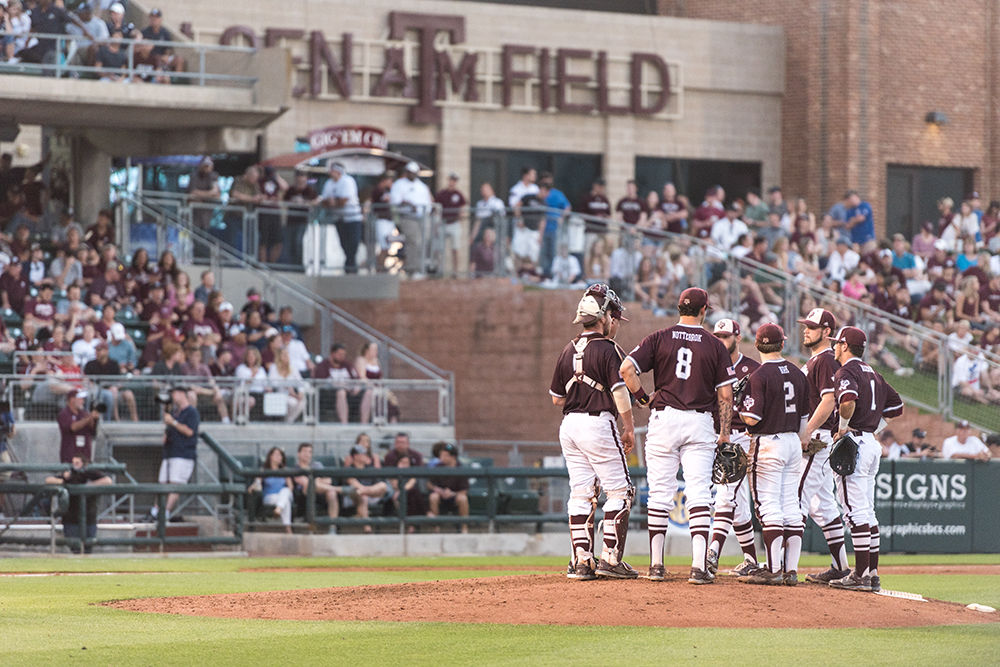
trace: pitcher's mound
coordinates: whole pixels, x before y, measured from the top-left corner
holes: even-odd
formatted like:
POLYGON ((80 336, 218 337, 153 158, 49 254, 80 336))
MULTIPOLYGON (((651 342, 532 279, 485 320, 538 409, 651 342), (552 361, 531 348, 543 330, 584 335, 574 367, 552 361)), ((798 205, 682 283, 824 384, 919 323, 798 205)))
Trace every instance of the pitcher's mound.
POLYGON ((679 576, 660 584, 642 580, 577 582, 558 575, 527 575, 370 586, 112 601, 107 605, 124 610, 246 619, 414 621, 519 624, 690 627, 764 627, 787 628, 882 627, 964 624, 997 622, 999 616, 970 610, 958 604, 936 601, 920 602, 804 584, 794 587, 764 587, 747 585, 721 577, 714 585, 692 586, 679 576))

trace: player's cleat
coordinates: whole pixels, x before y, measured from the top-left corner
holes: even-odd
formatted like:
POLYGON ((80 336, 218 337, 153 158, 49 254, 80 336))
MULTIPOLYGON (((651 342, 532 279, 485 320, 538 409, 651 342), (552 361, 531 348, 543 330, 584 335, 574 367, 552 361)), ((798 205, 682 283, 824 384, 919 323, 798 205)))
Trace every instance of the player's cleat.
POLYGON ((789 571, 784 573, 783 585, 788 586, 795 586, 798 584, 797 571, 789 571))
POLYGON ((688 579, 688 583, 700 585, 710 584, 714 582, 714 579, 707 571, 696 568, 692 568, 688 579))
POLYGON ((597 577, 617 579, 634 579, 638 577, 638 572, 627 563, 623 561, 613 566, 602 558, 599 562, 595 573, 597 577))
POLYGON ((575 572, 575 568, 573 563, 571 559, 568 563, 566 574, 567 578, 572 579, 575 572))
POLYGON ((572 572, 567 572, 567 578, 574 580, 587 581, 596 579, 595 569, 594 569, 592 560, 586 560, 578 563, 573 567, 572 572))
POLYGON ((718 571, 719 559, 719 554, 712 549, 708 549, 706 557, 706 564, 708 572, 714 577, 718 571))
POLYGON ((740 582, 757 585, 765 585, 780 586, 785 584, 785 575, 782 571, 774 572, 764 568, 759 568, 752 573, 746 576, 738 578, 740 582))
POLYGON ((760 566, 748 557, 746 557, 743 563, 729 571, 729 575, 738 577, 747 575, 760 566))
POLYGON ((658 582, 666 580, 666 574, 665 566, 661 564, 662 565, 651 565, 649 568, 648 573, 644 578, 648 580, 658 582))
POLYGON ((808 583, 815 583, 827 585, 832 581, 842 578, 851 573, 850 569, 838 570, 832 567, 821 573, 810 573, 805 576, 805 581, 808 583))
POLYGON ((880 578, 878 575, 875 575, 870 577, 871 592, 881 592, 880 578))
POLYGON ((865 592, 869 592, 872 590, 870 577, 859 577, 853 571, 842 578, 834 580, 829 583, 829 587, 845 590, 849 590, 865 592))

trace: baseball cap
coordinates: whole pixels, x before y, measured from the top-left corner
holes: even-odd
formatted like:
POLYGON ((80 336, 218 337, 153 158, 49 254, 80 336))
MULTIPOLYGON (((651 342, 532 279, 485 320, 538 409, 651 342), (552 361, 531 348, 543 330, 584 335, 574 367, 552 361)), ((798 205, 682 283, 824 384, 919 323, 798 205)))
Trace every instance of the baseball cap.
POLYGON ((70 398, 87 398, 87 392, 82 389, 78 389, 74 392, 72 392, 67 396, 70 398))
POLYGON ((786 338, 782 328, 778 325, 773 323, 765 323, 757 329, 755 337, 756 342, 762 344, 772 344, 778 342, 784 341, 786 338))
POLYGON ((343 162, 338 161, 334 161, 329 165, 328 170, 331 171, 338 171, 343 174, 346 173, 346 168, 343 162))
POLYGON ((114 2, 109 8, 110 13, 124 14, 125 12, 124 7, 120 2, 114 2))
POLYGON ((699 310, 703 307, 707 306, 708 302, 708 295, 705 290, 697 287, 689 287, 682 292, 679 297, 678 305, 692 306, 699 310))
POLYGON ((220 304, 219 308, 219 312, 226 311, 233 311, 234 307, 232 303, 227 301, 225 301, 220 304))
POLYGON ((968 420, 963 420, 956 421, 956 428, 970 428, 970 424, 968 420))
POLYGON ((293 334, 295 330, 291 325, 285 325, 282 326, 280 330, 282 334, 293 334))
POLYGON ((925 438, 927 434, 924 429, 917 428, 912 431, 912 436, 916 438, 925 438))
POLYGON ((836 326, 836 318, 830 311, 820 308, 813 308, 805 318, 798 319, 797 322, 805 325, 809 328, 824 328, 829 327, 832 331, 836 326))
POLYGON ((229 327, 228 332, 229 336, 233 337, 239 334, 244 333, 245 329, 244 325, 240 323, 234 323, 229 327))
POLYGON ((732 319, 725 318, 718 321, 715 325, 713 330, 713 334, 717 335, 721 333, 728 334, 739 337, 741 333, 741 329, 739 323, 732 319))
POLYGON ((844 342, 850 346, 855 346, 864 347, 868 341, 866 335, 860 328, 849 326, 843 326, 838 332, 836 336, 827 338, 836 342, 844 342))
POLYGON ((420 170, 419 164, 414 161, 409 161, 405 166, 404 171, 411 173, 418 174, 420 170))
POLYGON ((158 8, 154 8, 149 12, 149 16, 154 17, 162 17, 162 11, 158 8))
POLYGON ((255 295, 259 295, 259 290, 255 287, 251 287, 246 291, 246 296, 249 297, 255 295))
POLYGON ((893 256, 892 250, 885 248, 886 249, 882 249, 879 253, 879 257, 882 258, 890 258, 890 260, 893 256))
POLYGON ((455 456, 458 456, 458 451, 455 445, 451 443, 448 443, 441 447, 441 451, 446 451, 455 456))
POLYGON ((451 171, 448 175, 448 179, 451 180, 456 180, 456 181, 460 180, 457 172, 451 171))

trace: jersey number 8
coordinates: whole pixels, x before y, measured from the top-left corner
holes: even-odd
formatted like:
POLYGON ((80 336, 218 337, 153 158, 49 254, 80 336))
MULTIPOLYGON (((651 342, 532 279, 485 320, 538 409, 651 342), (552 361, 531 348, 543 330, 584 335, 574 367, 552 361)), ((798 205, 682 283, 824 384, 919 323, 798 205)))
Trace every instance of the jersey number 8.
POLYGON ((677 354, 677 362, 675 368, 675 374, 677 378, 683 380, 687 379, 691 376, 693 355, 690 348, 679 348, 677 354))

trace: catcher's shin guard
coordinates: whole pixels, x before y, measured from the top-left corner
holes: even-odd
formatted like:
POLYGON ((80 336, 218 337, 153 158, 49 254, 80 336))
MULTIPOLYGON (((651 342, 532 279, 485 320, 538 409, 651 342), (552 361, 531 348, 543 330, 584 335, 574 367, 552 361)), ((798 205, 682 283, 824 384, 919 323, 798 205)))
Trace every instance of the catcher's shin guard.
POLYGON ((612 566, 618 564, 622 560, 627 537, 628 521, 635 491, 634 485, 623 489, 607 491, 608 499, 604 506, 605 517, 603 523, 603 533, 604 545, 601 558, 612 566))

